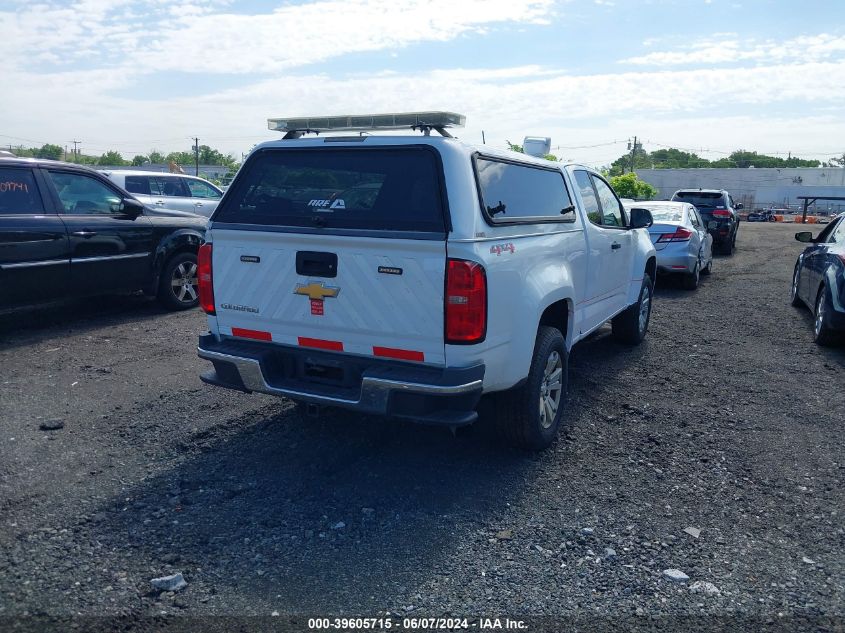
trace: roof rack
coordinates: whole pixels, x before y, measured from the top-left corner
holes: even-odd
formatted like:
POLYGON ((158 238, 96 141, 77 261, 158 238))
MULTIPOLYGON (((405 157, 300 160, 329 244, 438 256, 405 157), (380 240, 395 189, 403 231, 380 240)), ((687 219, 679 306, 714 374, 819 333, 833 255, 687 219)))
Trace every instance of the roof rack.
POLYGON ((314 117, 282 118, 268 119, 268 129, 285 133, 283 139, 296 139, 307 133, 319 134, 323 132, 351 131, 396 130, 404 129, 419 130, 428 137, 432 129, 445 137, 453 137, 445 128, 464 127, 466 120, 466 116, 451 112, 431 111, 429 112, 395 113, 314 117))

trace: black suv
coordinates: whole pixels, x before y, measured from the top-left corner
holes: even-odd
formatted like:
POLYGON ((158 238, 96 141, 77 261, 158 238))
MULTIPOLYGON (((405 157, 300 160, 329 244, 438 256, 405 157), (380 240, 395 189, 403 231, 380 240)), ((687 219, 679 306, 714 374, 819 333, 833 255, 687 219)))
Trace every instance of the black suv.
POLYGON ((57 161, 0 157, 0 309, 78 296, 140 290, 157 296, 165 307, 176 310, 194 307, 198 304, 196 253, 204 238, 206 218, 191 214, 170 213, 166 215, 152 211, 101 174, 85 167, 57 161))
POLYGON ((682 189, 674 193, 671 200, 686 202, 696 206, 713 239, 714 247, 718 247, 721 253, 729 255, 733 253, 736 242, 740 219, 737 212, 744 206, 740 203, 735 203, 730 194, 724 190, 698 189, 682 189))

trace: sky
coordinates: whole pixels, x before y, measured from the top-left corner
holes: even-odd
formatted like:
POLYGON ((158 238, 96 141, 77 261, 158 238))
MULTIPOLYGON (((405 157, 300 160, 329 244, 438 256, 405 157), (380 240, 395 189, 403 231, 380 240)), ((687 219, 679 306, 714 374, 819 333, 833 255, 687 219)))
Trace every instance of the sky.
POLYGON ((507 141, 520 143, 525 135, 550 136, 557 157, 600 167, 621 156, 635 134, 649 151, 672 145, 716 159, 738 148, 825 160, 845 153, 845 3, 841 0, 633 0, 206 0, 0 0, 0 145, 78 144, 83 153, 97 155, 114 148, 127 158, 152 151, 190 151, 192 138, 238 157, 256 143, 280 137, 267 129, 267 118, 437 110, 466 114, 467 125, 455 135, 472 142, 504 147, 507 141))

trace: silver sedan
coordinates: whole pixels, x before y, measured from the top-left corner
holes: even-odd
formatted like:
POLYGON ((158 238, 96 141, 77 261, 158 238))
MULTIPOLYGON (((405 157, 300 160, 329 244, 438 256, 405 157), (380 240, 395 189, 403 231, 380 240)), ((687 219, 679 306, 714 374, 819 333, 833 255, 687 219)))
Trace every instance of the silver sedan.
POLYGON ((647 208, 652 214, 653 224, 648 230, 656 251, 658 272, 683 275, 683 284, 686 289, 693 290, 698 287, 700 275, 711 273, 713 261, 712 244, 713 240, 696 207, 688 203, 676 202, 648 201, 625 204, 629 208, 647 208))

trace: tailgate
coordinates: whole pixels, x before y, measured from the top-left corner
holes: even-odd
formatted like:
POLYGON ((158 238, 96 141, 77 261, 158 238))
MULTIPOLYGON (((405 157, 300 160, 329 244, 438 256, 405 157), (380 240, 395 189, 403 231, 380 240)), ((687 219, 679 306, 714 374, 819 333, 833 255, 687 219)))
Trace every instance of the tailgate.
POLYGON ((214 286, 218 326, 222 334, 355 354, 437 364, 445 363, 443 301, 445 266, 445 243, 437 240, 394 239, 213 229, 213 252, 214 286))

